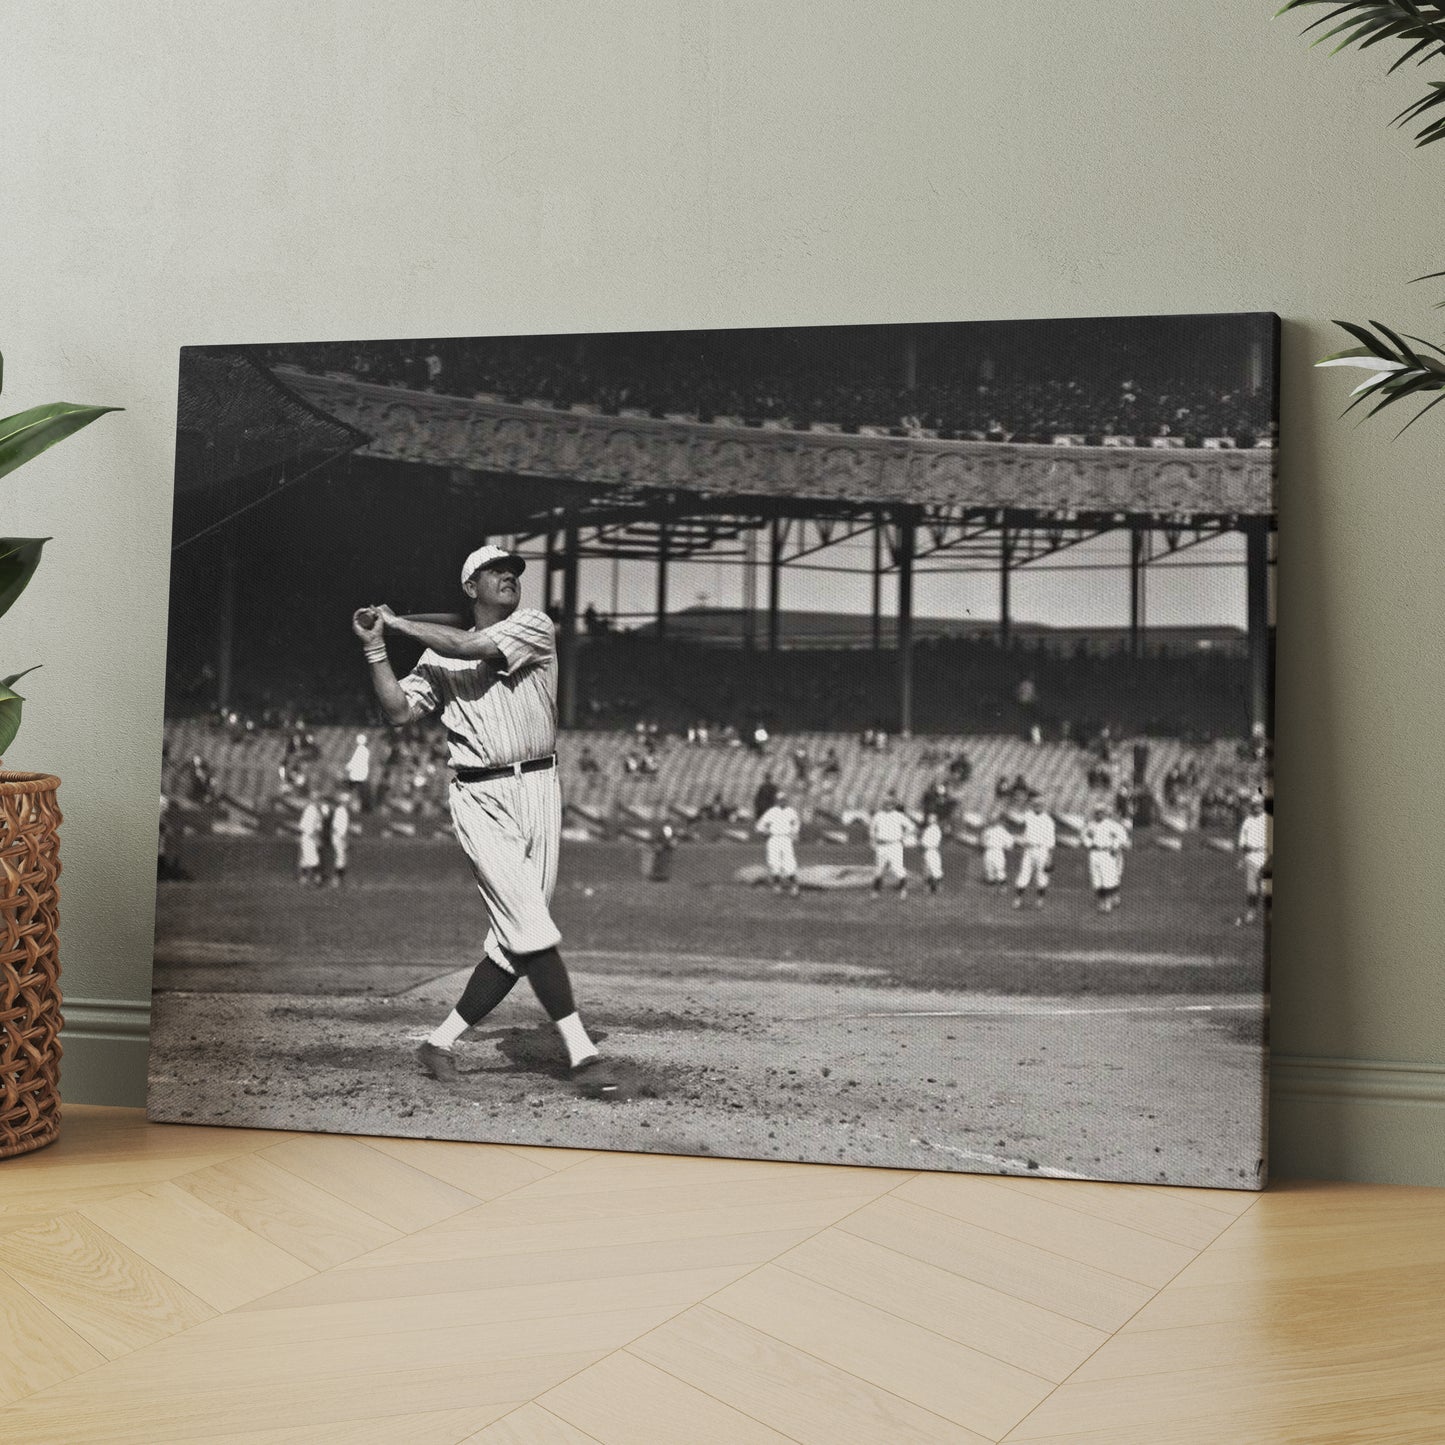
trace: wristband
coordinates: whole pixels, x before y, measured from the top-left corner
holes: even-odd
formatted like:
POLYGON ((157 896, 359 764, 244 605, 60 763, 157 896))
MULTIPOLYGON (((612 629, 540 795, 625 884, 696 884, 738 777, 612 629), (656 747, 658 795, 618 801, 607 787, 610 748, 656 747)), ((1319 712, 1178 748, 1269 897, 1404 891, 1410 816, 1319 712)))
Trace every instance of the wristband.
POLYGON ((367 645, 364 650, 365 659, 370 663, 389 661, 386 645, 374 646, 367 645))

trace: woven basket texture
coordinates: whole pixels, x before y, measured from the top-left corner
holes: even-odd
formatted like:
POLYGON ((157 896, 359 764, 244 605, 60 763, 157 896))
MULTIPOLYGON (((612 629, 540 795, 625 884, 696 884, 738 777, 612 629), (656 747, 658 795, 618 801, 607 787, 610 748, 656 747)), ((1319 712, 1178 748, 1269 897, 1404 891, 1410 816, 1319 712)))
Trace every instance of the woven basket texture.
POLYGON ((49 775, 0 771, 0 1159, 29 1152, 52 1142, 57 1136, 60 1118, 59 1074, 61 1026, 58 941, 59 810, 57 800, 58 779, 49 775))

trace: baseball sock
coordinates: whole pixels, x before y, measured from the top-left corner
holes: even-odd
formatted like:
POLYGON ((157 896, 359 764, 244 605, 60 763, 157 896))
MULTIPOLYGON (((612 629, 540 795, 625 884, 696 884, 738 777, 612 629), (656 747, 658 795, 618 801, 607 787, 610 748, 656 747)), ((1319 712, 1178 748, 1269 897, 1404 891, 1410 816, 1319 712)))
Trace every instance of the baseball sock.
POLYGON ((427 1042, 448 1050, 464 1032, 491 1012, 508 994, 516 981, 516 975, 505 971, 489 958, 484 958, 474 970, 456 1007, 428 1038, 427 1042))
POLYGON ((524 971, 538 999, 558 1029, 568 1053, 570 1065, 575 1068, 582 1062, 597 1055, 596 1046, 590 1038, 578 1014, 568 973, 558 950, 554 947, 516 960, 524 971))
POLYGON ((570 1066, 574 1068, 586 1060, 597 1057, 598 1051, 583 1025, 579 1014, 573 1013, 554 1021, 568 1053, 570 1066))
POLYGON ((442 1023, 428 1037, 426 1041, 436 1047, 450 1051, 453 1045, 471 1025, 454 1009, 442 1023))

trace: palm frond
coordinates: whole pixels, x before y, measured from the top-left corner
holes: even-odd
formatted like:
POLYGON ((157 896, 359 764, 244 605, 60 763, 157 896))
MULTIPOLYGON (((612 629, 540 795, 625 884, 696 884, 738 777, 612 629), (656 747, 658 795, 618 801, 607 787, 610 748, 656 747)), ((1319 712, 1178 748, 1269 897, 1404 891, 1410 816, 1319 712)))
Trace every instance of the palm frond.
POLYGON ((1336 325, 1361 344, 1323 358, 1315 364, 1320 367, 1360 367, 1372 373, 1352 391, 1346 414, 1362 404, 1373 403, 1365 416, 1373 417, 1383 410, 1413 397, 1439 392, 1413 420, 1445 397, 1445 353, 1433 343, 1410 337, 1418 346, 1442 353, 1440 360, 1413 347, 1401 336, 1377 321, 1370 322, 1368 327, 1336 320, 1336 325))
MULTIPOLYGON (((1326 11, 1304 27, 1305 35, 1322 26, 1328 27, 1312 38, 1312 46, 1335 40, 1331 55, 1352 47, 1363 50, 1386 41, 1402 42, 1408 48, 1389 65, 1388 74, 1413 59, 1418 65, 1445 55, 1445 4, 1437 0, 1287 0, 1275 16, 1302 10, 1307 6, 1328 7, 1326 11)), ((1427 117, 1427 113, 1445 102, 1445 82, 1431 82, 1429 92, 1392 118, 1391 125, 1405 126, 1427 117)), ((1445 117, 1430 116, 1415 138, 1419 147, 1445 138, 1445 117)))

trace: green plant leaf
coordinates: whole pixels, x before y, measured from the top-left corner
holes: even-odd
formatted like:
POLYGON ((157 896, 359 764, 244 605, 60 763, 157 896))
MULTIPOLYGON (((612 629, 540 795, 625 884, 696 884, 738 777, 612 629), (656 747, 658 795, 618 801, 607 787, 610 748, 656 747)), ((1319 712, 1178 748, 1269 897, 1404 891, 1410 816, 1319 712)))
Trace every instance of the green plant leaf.
POLYGON ((50 447, 88 425, 102 415, 123 408, 90 406, 59 402, 33 408, 0 421, 0 476, 4 476, 29 461, 50 447))
POLYGON ((9 748, 20 728, 24 698, 13 690, 9 683, 26 674, 16 674, 15 678, 0 684, 0 755, 9 748))
POLYGON ((1407 333, 1410 339, 1420 345, 1435 351, 1445 358, 1445 351, 1437 344, 1407 333))
POLYGON ((1366 329, 1352 323, 1336 320, 1332 323, 1338 326, 1359 341, 1365 349, 1365 353, 1391 360, 1395 359, 1387 350, 1383 349, 1381 342, 1366 329))
POLYGON ((39 564, 42 549, 48 538, 0 538, 0 616, 7 612, 25 589, 39 564))
POLYGON ((1399 336, 1382 323, 1372 320, 1370 324, 1393 345, 1400 356, 1411 365, 1415 367, 1423 367, 1424 364, 1419 356, 1401 340, 1399 336))
MULTIPOLYGON (((1288 0, 1276 13, 1276 17, 1311 6, 1329 7, 1305 26, 1302 33, 1310 37, 1311 48, 1333 40, 1332 55, 1352 47, 1363 51, 1388 40, 1405 43, 1406 48, 1386 69, 1390 74, 1411 59, 1420 64, 1445 56, 1445 8, 1438 3, 1422 4, 1414 0, 1311 0, 1288 0)), ((1404 109, 1391 123, 1399 126, 1425 118, 1425 113, 1441 101, 1428 92, 1425 98, 1404 109)), ((1416 136, 1417 147, 1445 139, 1445 122, 1432 119, 1416 136)), ((1442 83, 1431 82, 1432 91, 1442 83)))
POLYGON ((1396 434, 1397 439, 1427 412, 1442 401, 1445 401, 1445 391, 1441 395, 1437 396, 1406 422, 1396 434))

